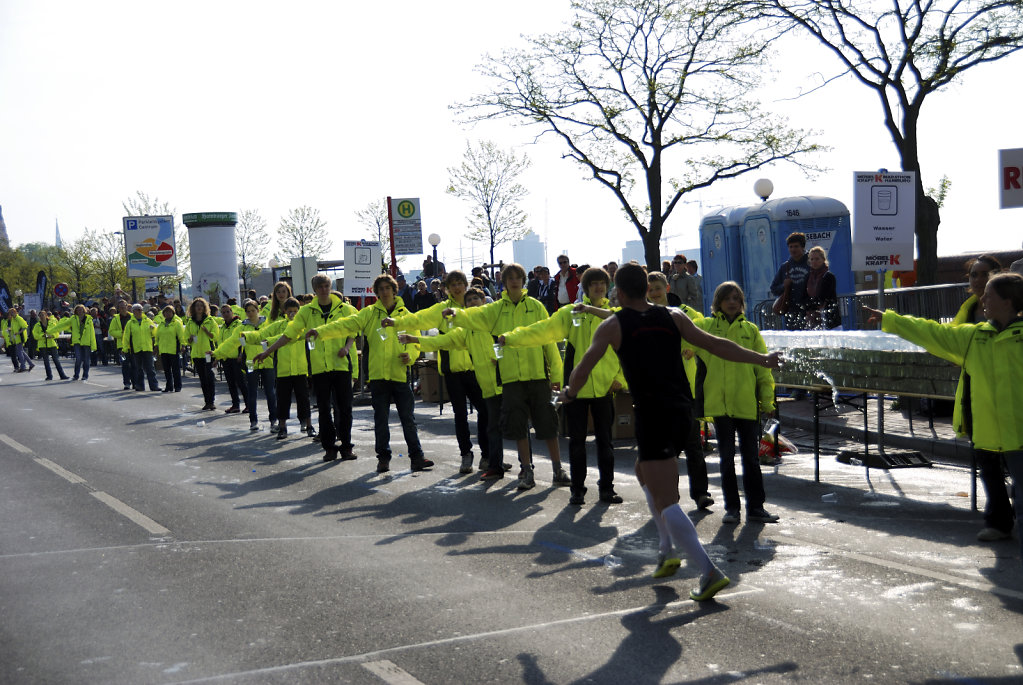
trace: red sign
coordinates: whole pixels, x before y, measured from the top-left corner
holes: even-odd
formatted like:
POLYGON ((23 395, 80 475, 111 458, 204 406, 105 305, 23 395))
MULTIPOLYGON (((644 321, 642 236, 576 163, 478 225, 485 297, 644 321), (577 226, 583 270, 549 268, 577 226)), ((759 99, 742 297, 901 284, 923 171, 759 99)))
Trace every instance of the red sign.
POLYGON ((69 286, 65 283, 57 283, 54 288, 54 294, 56 297, 63 298, 67 296, 69 292, 69 286))

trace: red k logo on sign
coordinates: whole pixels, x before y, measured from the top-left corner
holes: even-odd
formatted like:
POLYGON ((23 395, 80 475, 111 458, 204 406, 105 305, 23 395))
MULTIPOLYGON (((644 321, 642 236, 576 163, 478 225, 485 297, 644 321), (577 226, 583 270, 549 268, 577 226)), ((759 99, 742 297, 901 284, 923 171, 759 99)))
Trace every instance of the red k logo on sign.
POLYGON ((874 178, 874 182, 878 183, 883 182, 883 175, 879 174, 876 174, 874 178))
POLYGON ((889 265, 894 266, 900 265, 900 259, 901 255, 890 255, 889 265))

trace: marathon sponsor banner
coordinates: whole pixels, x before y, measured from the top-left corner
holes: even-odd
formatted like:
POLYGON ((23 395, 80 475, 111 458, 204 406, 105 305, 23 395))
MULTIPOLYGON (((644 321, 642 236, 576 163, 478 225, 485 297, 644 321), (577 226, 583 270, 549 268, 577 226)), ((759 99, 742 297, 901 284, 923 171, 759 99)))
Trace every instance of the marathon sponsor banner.
POLYGON ((4 280, 0 277, 0 314, 5 315, 7 312, 13 305, 10 289, 4 280))
POLYGON ((344 242, 344 288, 343 293, 347 296, 373 296, 372 286, 374 279, 381 274, 381 246, 379 241, 370 241, 358 240, 344 242))
POLYGON ((44 271, 40 270, 37 275, 36 293, 38 294, 41 301, 45 301, 46 289, 48 283, 48 279, 44 271))
POLYGON ((999 187, 1000 209, 1023 207, 1023 148, 1005 149, 999 151, 999 187))
POLYGON ((900 270, 909 270, 913 269, 916 208, 916 172, 880 172, 854 172, 854 204, 851 269, 855 271, 900 270))

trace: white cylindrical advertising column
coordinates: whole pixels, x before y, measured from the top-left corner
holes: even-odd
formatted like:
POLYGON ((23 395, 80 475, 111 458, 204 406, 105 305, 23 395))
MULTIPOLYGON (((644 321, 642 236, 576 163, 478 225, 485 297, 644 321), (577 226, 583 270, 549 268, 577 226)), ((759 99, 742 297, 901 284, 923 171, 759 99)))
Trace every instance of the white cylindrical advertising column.
POLYGON ((183 223, 188 227, 193 297, 202 297, 214 304, 224 304, 228 298, 239 298, 239 282, 235 227, 237 223, 237 212, 203 212, 183 214, 183 223))

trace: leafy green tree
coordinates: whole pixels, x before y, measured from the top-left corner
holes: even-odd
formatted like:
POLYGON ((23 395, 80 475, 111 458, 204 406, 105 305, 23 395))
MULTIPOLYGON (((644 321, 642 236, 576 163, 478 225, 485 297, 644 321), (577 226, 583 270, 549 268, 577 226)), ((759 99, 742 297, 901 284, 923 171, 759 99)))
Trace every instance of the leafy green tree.
POLYGON ((287 215, 281 218, 278 234, 278 250, 275 256, 276 260, 289 263, 292 257, 314 257, 319 259, 332 248, 332 242, 326 234, 326 223, 320 217, 319 210, 306 206, 291 209, 287 215))
POLYGON ((93 298, 97 293, 100 281, 98 265, 94 256, 96 236, 91 230, 86 229, 85 233, 78 239, 63 242, 63 246, 58 249, 58 278, 67 282, 71 291, 76 293, 78 301, 83 301, 93 298))
POLYGON ((239 261, 239 275, 243 282, 244 288, 248 290, 248 281, 258 275, 268 259, 271 244, 271 240, 267 228, 267 223, 258 210, 251 209, 241 211, 238 216, 238 222, 236 226, 236 243, 239 261))
POLYGON ((920 158, 920 118, 927 96, 962 78, 963 73, 977 66, 1001 59, 1023 48, 1023 4, 1018 0, 903 0, 851 2, 836 0, 750 0, 740 3, 748 9, 782 21, 782 32, 793 28, 816 39, 838 62, 838 71, 829 80, 848 73, 875 96, 881 108, 885 128, 900 155, 902 170, 916 172, 916 231, 918 254, 918 284, 933 284, 937 275, 937 235, 940 219, 938 201, 924 191, 920 158))
POLYGON ((781 161, 799 162, 805 154, 820 150, 803 131, 789 128, 750 95, 760 83, 770 38, 753 33, 744 14, 703 0, 575 0, 575 18, 559 33, 527 38, 527 47, 487 58, 481 69, 493 88, 454 108, 470 122, 509 118, 557 136, 565 146, 565 156, 583 168, 588 175, 612 193, 643 240, 648 268, 660 268, 659 244, 665 223, 680 200, 689 193, 781 161), (670 170, 679 170, 679 177, 669 177, 670 170))
POLYGON ((115 296, 115 285, 125 283, 127 279, 127 269, 123 236, 113 232, 95 233, 94 256, 98 279, 99 295, 111 297, 115 296))
POLYGON ((490 263, 494 263, 494 250, 497 245, 519 239, 528 231, 526 214, 518 205, 528 194, 528 190, 517 180, 531 166, 527 157, 518 158, 512 150, 505 152, 490 141, 482 141, 475 147, 467 141, 461 166, 448 168, 449 182, 447 192, 467 202, 471 208, 468 238, 489 245, 490 263))

